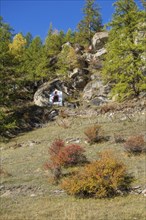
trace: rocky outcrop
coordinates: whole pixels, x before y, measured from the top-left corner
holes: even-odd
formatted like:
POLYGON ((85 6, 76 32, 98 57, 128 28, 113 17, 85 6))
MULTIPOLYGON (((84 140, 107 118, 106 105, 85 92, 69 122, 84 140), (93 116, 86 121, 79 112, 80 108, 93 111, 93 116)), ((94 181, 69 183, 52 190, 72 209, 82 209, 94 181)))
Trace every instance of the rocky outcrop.
POLYGON ((105 45, 108 39, 108 32, 98 32, 93 36, 92 40, 92 44, 94 51, 100 50, 100 49, 104 48, 105 45))
POLYGON ((50 82, 45 83, 40 87, 38 89, 34 95, 34 103, 38 106, 50 106, 49 100, 50 96, 50 92, 51 94, 55 89, 60 90, 63 92, 64 97, 64 99, 66 95, 67 97, 68 89, 66 85, 65 87, 65 83, 62 82, 58 79, 56 79, 50 82))
POLYGON ((66 42, 66 43, 62 45, 62 49, 63 49, 67 46, 68 47, 72 47, 72 44, 70 42, 66 42))
POLYGON ((107 50, 104 48, 103 48, 99 50, 95 53, 93 57, 94 59, 100 57, 106 53, 107 53, 107 50))
MULTIPOLYGON (((50 82, 45 83, 40 87, 38 89, 34 95, 34 103, 38 106, 49 106, 50 104, 49 102, 50 94, 54 90, 56 89, 61 91, 64 92, 64 96, 66 96, 66 94, 70 94, 72 96, 73 93, 77 91, 83 91, 83 100, 88 102, 89 100, 95 105, 99 105, 104 102, 108 100, 107 96, 108 92, 108 86, 104 86, 101 79, 100 74, 97 74, 98 76, 93 75, 93 72, 99 73, 102 67, 102 65, 103 55, 107 52, 105 48, 105 43, 107 42, 108 36, 108 32, 97 32, 93 37, 92 41, 91 50, 85 50, 85 48, 79 44, 77 43, 73 45, 72 43, 68 42, 62 45, 62 50, 63 50, 65 46, 73 48, 76 54, 78 63, 78 67, 76 66, 72 69, 68 70, 68 76, 70 85, 66 85, 66 83, 62 82, 58 79, 56 79, 50 82)), ((52 57, 49 64, 52 65, 57 62, 57 57, 52 57)))
POLYGON ((105 85, 103 83, 99 75, 100 74, 94 74, 94 78, 92 75, 92 80, 86 85, 83 91, 83 100, 86 102, 91 102, 89 103, 97 106, 98 106, 109 101, 108 95, 110 91, 110 87, 111 88, 109 84, 105 85))
POLYGON ((78 54, 82 54, 84 49, 84 47, 77 43, 75 43, 74 46, 75 52, 78 54))
POLYGON ((81 69, 79 68, 75 68, 72 73, 71 71, 69 74, 69 78, 73 79, 72 80, 72 85, 74 89, 84 90, 82 89, 85 87, 88 82, 90 78, 88 69, 86 68, 81 69))

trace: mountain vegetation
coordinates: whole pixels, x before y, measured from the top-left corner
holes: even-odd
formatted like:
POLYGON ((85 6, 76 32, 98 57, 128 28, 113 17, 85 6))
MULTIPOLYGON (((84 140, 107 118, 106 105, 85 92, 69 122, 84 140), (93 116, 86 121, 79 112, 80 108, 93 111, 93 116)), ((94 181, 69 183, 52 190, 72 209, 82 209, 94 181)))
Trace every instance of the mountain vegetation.
MULTIPOLYGON (((0 36, 1 40, 0 49, 0 78, 1 82, 0 93, 0 108, 2 123, 0 123, 0 131, 2 133, 9 124, 6 119, 7 112, 14 109, 22 103, 32 100, 34 93, 38 87, 41 84, 57 77, 64 79, 68 79, 68 73, 72 71, 75 68, 80 68, 82 64, 82 60, 80 55, 76 53, 72 45, 80 44, 84 49, 84 47, 88 50, 92 43, 92 38, 95 33, 103 30, 102 20, 99 7, 94 0, 86 0, 83 10, 84 16, 77 26, 77 31, 73 32, 70 28, 66 33, 54 29, 51 23, 44 44, 38 36, 33 38, 30 32, 25 36, 21 33, 13 34, 13 30, 10 25, 5 23, 2 17, 0 19, 0 36), (61 46, 69 41, 72 46, 66 45, 63 47, 61 46)), ((110 28, 108 42, 106 46, 107 52, 104 57, 102 76, 105 83, 109 82, 112 83, 112 90, 111 97, 115 94, 118 95, 119 101, 133 96, 139 96, 140 92, 145 91, 145 70, 144 66, 145 58, 145 49, 143 45, 145 44, 145 39, 143 34, 146 28, 145 23, 145 10, 139 9, 134 0, 127 1, 119 0, 114 3, 115 11, 112 20, 106 25, 110 28)), ((142 1, 144 8, 146 4, 142 1)), ((14 126, 15 122, 11 124, 14 126)))
POLYGON ((66 32, 55 29, 51 23, 44 43, 39 36, 33 37, 29 31, 26 35, 22 33, 14 33, 13 28, 0 17, 0 134, 0 147, 1 153, 0 176, 1 219, 6 220, 12 219, 65 220, 85 219, 118 220, 145 220, 145 198, 146 194, 145 173, 146 138, 145 133, 146 83, 145 48, 146 26, 145 21, 146 15, 145 11, 146 7, 145 1, 141 0, 142 8, 138 8, 135 0, 117 0, 113 5, 115 9, 111 21, 104 26, 102 20, 100 9, 95 0, 85 0, 85 5, 83 9, 83 18, 78 24, 75 32, 70 29, 66 32), (54 98, 52 92, 57 89, 62 95, 63 105, 59 106, 50 103, 50 97, 54 98))
POLYGON ((113 15, 112 21, 107 25, 111 27, 109 34, 109 37, 107 45, 107 50, 108 52, 106 56, 103 70, 103 74, 106 80, 113 82, 113 91, 112 89, 113 94, 118 94, 120 100, 121 99, 133 96, 137 96, 145 89, 145 84, 146 80, 145 76, 142 71, 145 65, 145 38, 143 34, 146 30, 145 17, 145 12, 138 9, 136 3, 132 0, 126 1, 122 0, 118 0, 118 1, 114 3, 115 11, 113 15))

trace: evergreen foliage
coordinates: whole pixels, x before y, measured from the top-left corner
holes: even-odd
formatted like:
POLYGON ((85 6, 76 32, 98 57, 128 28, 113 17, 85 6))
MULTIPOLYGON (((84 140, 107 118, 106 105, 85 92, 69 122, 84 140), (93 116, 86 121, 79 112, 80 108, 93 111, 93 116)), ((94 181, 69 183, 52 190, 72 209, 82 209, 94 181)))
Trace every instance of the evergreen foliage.
POLYGON ((9 46, 10 41, 11 43, 12 35, 12 29, 8 24, 4 23, 3 19, 4 18, 0 17, 0 55, 0 79, 1 83, 0 90, 0 105, 7 105, 9 101, 9 97, 10 89, 12 85, 13 80, 14 70, 13 65, 14 57, 11 53, 10 55, 9 46))
MULTIPOLYGON (((19 101, 31 99, 39 84, 51 80, 57 76, 67 79, 68 73, 72 71, 75 68, 82 68, 83 62, 83 56, 75 51, 74 44, 77 43, 87 47, 91 44, 91 39, 96 32, 102 30, 102 23, 98 5, 96 4, 95 0, 86 0, 83 10, 84 18, 78 23, 78 30, 74 33, 70 28, 66 33, 54 29, 51 23, 44 43, 44 45, 39 37, 33 38, 29 31, 24 37, 23 33, 17 33, 14 37, 12 28, 4 22, 2 17, 0 17, 0 79, 1 83, 0 90, 0 116, 3 125, 0 125, 1 130, 10 127, 5 113, 7 108, 19 105, 19 101), (69 41, 72 45, 62 45, 69 41)), ((107 44, 107 52, 105 59, 103 70, 103 79, 107 82, 113 82, 112 95, 117 93, 120 100, 134 95, 138 96, 140 92, 146 90, 145 77, 146 73, 145 60, 146 60, 145 47, 146 42, 145 37, 146 26, 145 23, 145 14, 144 10, 139 10, 134 0, 118 0, 114 3, 115 9, 112 20, 107 26, 111 28, 109 32, 109 40, 107 44)), ((145 1, 141 0, 144 9, 145 7, 145 1)))
POLYGON ((79 68, 80 66, 80 62, 79 62, 77 54, 75 52, 74 48, 70 46, 66 45, 65 45, 62 50, 58 57, 57 67, 58 67, 57 73, 62 76, 65 76, 66 77, 69 71, 71 71, 75 68, 79 68))
POLYGON ((53 28, 49 29, 48 36, 46 38, 45 43, 45 47, 47 54, 48 57, 54 56, 58 54, 61 50, 61 47, 64 41, 63 42, 64 34, 62 31, 59 32, 56 30, 53 31, 52 29, 53 28))
POLYGON ((146 89, 144 84, 145 82, 144 72, 145 60, 145 47, 144 49, 145 41, 145 32, 146 26, 144 22, 145 18, 145 14, 143 10, 139 10, 134 0, 128 0, 130 1, 123 0, 119 0, 114 3, 115 11, 112 20, 108 25, 111 29, 109 33, 109 39, 107 45, 107 53, 105 59, 103 70, 103 76, 106 82, 112 82, 113 84, 112 94, 118 94, 118 98, 122 100, 129 97, 133 96, 138 96, 142 90, 146 89))
POLYGON ((15 75, 14 56, 10 53, 9 49, 9 45, 12 39, 13 34, 12 33, 13 30, 8 24, 4 23, 3 19, 4 18, 0 17, 0 63, 0 83, 1 81, 0 90, 0 133, 2 134, 4 130, 9 129, 9 128, 14 126, 14 124, 12 120, 10 123, 10 119, 8 122, 5 109, 8 107, 10 108, 11 106, 11 100, 13 95, 14 97, 15 81, 15 75))
POLYGON ((73 30, 69 29, 68 30, 65 35, 64 38, 64 42, 66 43, 67 42, 74 43, 75 41, 75 33, 71 31, 73 30))
POLYGON ((26 74, 26 76, 25 76, 27 80, 33 82, 35 85, 35 82, 45 75, 43 75, 43 71, 39 71, 41 70, 39 69, 42 57, 42 47, 43 49, 42 43, 40 37, 37 37, 33 39, 26 51, 24 57, 24 66, 26 74))
POLYGON ((77 33, 77 36, 78 42, 82 42, 86 45, 91 44, 91 40, 93 36, 96 32, 101 30, 102 29, 102 25, 101 16, 99 10, 99 8, 95 1, 96 0, 86 0, 86 1, 85 5, 83 9, 84 19, 79 22, 78 27, 79 33, 77 33))

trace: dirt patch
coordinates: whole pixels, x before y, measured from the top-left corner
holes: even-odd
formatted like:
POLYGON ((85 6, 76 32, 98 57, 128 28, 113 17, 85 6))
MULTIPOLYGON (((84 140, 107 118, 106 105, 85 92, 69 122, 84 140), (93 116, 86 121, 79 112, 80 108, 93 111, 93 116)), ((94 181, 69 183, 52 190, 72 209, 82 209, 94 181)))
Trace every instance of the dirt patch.
POLYGON ((20 195, 27 196, 32 196, 30 197, 41 195, 45 193, 45 190, 40 187, 36 186, 31 186, 23 185, 13 186, 7 187, 9 186, 3 186, 3 185, 0 187, 0 191, 1 197, 16 196, 22 194, 20 195))

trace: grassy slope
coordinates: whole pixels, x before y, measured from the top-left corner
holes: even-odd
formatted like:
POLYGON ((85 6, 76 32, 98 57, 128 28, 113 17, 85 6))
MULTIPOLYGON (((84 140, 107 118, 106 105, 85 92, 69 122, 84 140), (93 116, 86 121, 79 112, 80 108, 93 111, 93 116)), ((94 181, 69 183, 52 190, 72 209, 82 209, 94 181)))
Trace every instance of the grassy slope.
POLYGON ((145 155, 133 157, 128 157, 123 150, 122 144, 115 144, 113 137, 114 133, 121 133, 126 137, 132 134, 144 134, 145 128, 145 118, 143 114, 137 118, 133 118, 132 121, 126 120, 120 122, 119 117, 112 120, 99 116, 91 118, 69 118, 70 126, 67 130, 60 126, 55 122, 51 122, 44 127, 22 135, 5 144, 1 144, 1 156, 2 166, 11 176, 5 174, 1 176, 1 183, 5 190, 2 190, 1 203, 1 219, 6 220, 22 220, 26 219, 31 220, 94 220, 146 220, 146 215, 145 211, 146 203, 144 195, 130 195, 122 197, 118 197, 111 199, 84 199, 76 199, 61 192, 59 186, 53 186, 49 181, 49 173, 44 170, 43 165, 48 160, 48 148, 51 142, 57 137, 59 137, 65 140, 71 138, 80 138, 80 144, 85 147, 87 156, 91 160, 95 159, 98 152, 111 147, 115 152, 128 166, 128 171, 133 173, 137 180, 132 184, 135 186, 140 185, 145 186, 146 173, 145 170, 146 164, 145 155), (89 145, 85 141, 84 129, 94 122, 101 124, 106 134, 111 136, 111 140, 107 142, 93 145, 89 145), (16 142, 19 147, 19 143, 25 145, 21 147, 15 148, 16 142), (37 141, 33 144, 30 144, 30 141, 37 141))

